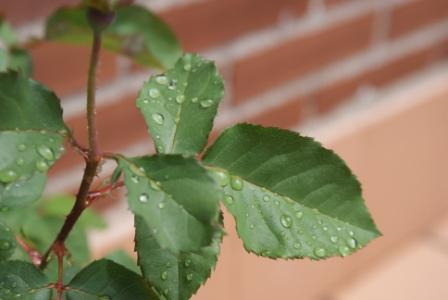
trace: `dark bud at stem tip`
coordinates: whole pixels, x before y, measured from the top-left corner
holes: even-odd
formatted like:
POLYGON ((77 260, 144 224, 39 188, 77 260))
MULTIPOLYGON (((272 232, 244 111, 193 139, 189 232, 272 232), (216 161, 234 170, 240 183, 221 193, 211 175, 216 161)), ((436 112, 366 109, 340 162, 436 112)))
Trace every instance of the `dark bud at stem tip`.
POLYGON ((100 32, 107 28, 114 20, 115 18, 115 12, 113 11, 103 11, 93 8, 88 8, 87 13, 87 18, 90 25, 94 31, 100 32))

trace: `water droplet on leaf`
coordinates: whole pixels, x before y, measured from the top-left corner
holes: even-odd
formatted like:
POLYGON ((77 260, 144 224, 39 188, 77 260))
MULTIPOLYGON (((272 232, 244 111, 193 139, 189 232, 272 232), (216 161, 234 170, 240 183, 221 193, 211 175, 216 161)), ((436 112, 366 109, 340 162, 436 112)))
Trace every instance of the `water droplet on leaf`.
POLYGON ((165 279, 166 281, 168 277, 168 273, 165 271, 161 273, 161 279, 165 281, 165 279))
POLYGON ((17 147, 17 149, 21 152, 25 151, 26 149, 26 145, 24 144, 19 144, 17 147))
POLYGON ((206 108, 208 108, 212 106, 214 102, 213 101, 212 99, 206 99, 208 100, 204 100, 200 102, 201 107, 206 108))
POLYGON ((233 189, 237 191, 238 191, 242 190, 243 186, 243 182, 240 178, 236 177, 232 177, 230 183, 230 184, 232 188, 233 189))
POLYGON ((36 166, 37 170, 42 171, 40 172, 44 172, 47 171, 49 167, 46 161, 42 160, 40 160, 36 162, 36 166))
POLYGON ((323 248, 317 248, 314 250, 314 254, 318 257, 325 257, 326 255, 326 250, 323 248))
POLYGON ((331 242, 336 243, 338 241, 338 237, 336 236, 331 236, 330 239, 331 242))
POLYGON ((49 160, 49 161, 54 159, 54 155, 53 151, 47 146, 45 145, 41 145, 37 147, 37 150, 38 152, 44 159, 49 160))
POLYGON ((188 273, 186 277, 187 281, 191 281, 193 279, 193 275, 194 274, 190 273, 189 274, 188 273))
POLYGON ((348 246, 351 248, 354 248, 352 249, 356 248, 357 244, 357 241, 353 238, 351 238, 346 241, 348 246))
POLYGON ((163 75, 160 75, 156 77, 156 81, 158 84, 165 85, 169 82, 168 81, 167 77, 163 75))
POLYGON ((286 228, 290 228, 292 225, 292 218, 290 216, 286 215, 282 215, 280 219, 281 225, 286 228))
POLYGON ((183 95, 177 95, 176 97, 176 101, 178 104, 182 104, 185 100, 185 96, 183 95))
POLYGON ((226 195, 225 198, 225 202, 230 205, 232 205, 234 202, 234 198, 230 195, 226 195))
POLYGON ((214 174, 216 174, 217 179, 220 186, 223 187, 227 185, 229 181, 229 177, 226 173, 221 171, 218 171, 214 174))
POLYGON ((340 246, 338 249, 339 253, 343 256, 346 256, 350 254, 350 249, 346 246, 340 246))
POLYGON ((184 263, 185 268, 186 267, 189 267, 191 264, 191 260, 190 259, 186 259, 184 263))
POLYGON ((18 176, 16 172, 12 170, 5 170, 0 172, 0 181, 1 181, 6 183, 14 181, 18 176))
POLYGON ((151 88, 149 91, 149 96, 152 98, 158 98, 160 95, 160 93, 158 89, 156 88, 151 88))
POLYGON ((158 113, 153 113, 152 116, 153 119, 157 124, 162 125, 164 122, 164 116, 162 114, 158 113))
POLYGON ((139 201, 139 202, 143 203, 147 203, 149 199, 148 195, 145 193, 144 193, 140 195, 138 199, 139 201))

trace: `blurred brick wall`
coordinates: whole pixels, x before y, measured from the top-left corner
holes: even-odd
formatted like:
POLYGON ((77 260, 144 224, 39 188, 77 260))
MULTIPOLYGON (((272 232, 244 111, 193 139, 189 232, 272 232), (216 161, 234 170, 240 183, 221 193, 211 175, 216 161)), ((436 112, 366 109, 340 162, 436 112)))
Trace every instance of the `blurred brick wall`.
MULTIPOLYGON (((247 121, 276 126, 291 127, 326 114, 351 101, 364 89, 379 89, 448 58, 448 0, 442 0, 196 0, 138 1, 157 11, 174 29, 186 50, 198 52, 216 60, 226 80, 227 95, 215 127, 217 131, 223 127, 239 121, 247 121)), ((148 139, 143 119, 133 105, 139 87, 149 76, 149 72, 123 58, 104 52, 101 59, 98 94, 98 113, 101 142, 105 151, 121 151, 148 139)), ((62 100, 66 117, 79 139, 85 140, 85 122, 83 114, 85 77, 89 52, 87 48, 48 43, 31 48, 35 64, 35 78, 55 90, 62 100)), ((0 0, 0 9, 19 30, 24 39, 42 28, 44 16, 60 5, 79 2, 74 0, 13 0, 0 0)), ((57 173, 62 169, 76 166, 80 158, 68 154, 52 172, 57 173)))

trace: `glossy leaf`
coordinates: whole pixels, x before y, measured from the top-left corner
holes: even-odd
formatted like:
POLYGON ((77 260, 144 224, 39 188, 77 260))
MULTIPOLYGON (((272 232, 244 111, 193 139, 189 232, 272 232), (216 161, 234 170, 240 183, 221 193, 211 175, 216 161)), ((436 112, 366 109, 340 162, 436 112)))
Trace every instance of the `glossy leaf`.
POLYGON ((39 198, 41 194, 45 187, 46 179, 46 175, 41 173, 37 173, 28 178, 20 179, 12 183, 7 184, 3 183, 0 183, 0 210, 9 211, 10 208, 22 207, 32 203, 39 198))
POLYGON ((128 199, 130 208, 136 216, 136 246, 139 264, 145 277, 154 288, 169 299, 188 299, 207 278, 216 261, 216 256, 219 251, 219 244, 222 232, 219 220, 218 202, 220 198, 220 191, 204 169, 193 158, 184 158, 180 156, 158 155, 157 156, 128 159, 122 159, 120 164, 125 176, 125 183, 128 190, 128 199))
POLYGON ((18 299, 25 300, 50 300, 51 291, 47 288, 49 282, 43 273, 34 267, 32 264, 20 261, 9 261, 0 263, 0 298, 4 300, 14 300, 18 299))
POLYGON ((370 216, 362 198, 360 184, 345 164, 334 152, 326 149, 312 139, 286 130, 244 124, 235 126, 225 131, 205 154, 204 161, 215 174, 225 192, 224 203, 236 219, 238 232, 247 250, 268 257, 296 258, 307 257, 314 259, 321 259, 332 256, 345 256, 365 245, 380 234, 370 216))
POLYGON ((154 300, 159 299, 143 279, 139 275, 116 263, 109 260, 103 259, 92 263, 75 276, 72 281, 68 284, 68 288, 67 299, 72 300, 118 300, 141 299, 154 300))
POLYGON ((125 267, 130 270, 138 274, 140 273, 140 271, 137 265, 137 262, 126 252, 122 250, 117 250, 107 254, 105 258, 110 260, 125 267))
POLYGON ((11 229, 0 221, 0 262, 9 259, 13 254, 15 250, 16 244, 14 235, 12 233, 11 229))
POLYGON ((153 232, 142 217, 136 216, 135 222, 136 230, 136 250, 139 255, 138 262, 142 270, 144 277, 161 293, 168 299, 189 299, 210 276, 212 271, 215 267, 220 251, 220 245, 222 241, 223 233, 222 224, 214 226, 213 238, 211 243, 196 250, 181 251, 177 252, 171 251, 161 246, 156 237, 156 233, 153 232))
POLYGON ((203 59, 197 55, 185 54, 176 64, 174 68, 169 70, 164 74, 152 76, 142 89, 137 100, 137 105, 144 116, 159 153, 195 154, 203 150, 213 125, 219 103, 223 97, 224 85, 213 62, 203 59))
MULTIPOLYGON (((135 5, 119 6, 116 10, 116 20, 103 32, 103 45, 106 49, 129 56, 144 65, 165 68, 171 67, 181 55, 181 49, 174 35, 167 25, 159 18, 151 12, 141 6, 135 5)), ((92 33, 86 18, 86 9, 80 6, 78 7, 66 7, 58 10, 48 18, 46 26, 46 39, 57 41, 73 44, 91 45, 92 33)))
MULTIPOLYGON (((63 140, 68 133, 62 119, 62 110, 57 97, 43 86, 19 73, 9 72, 0 74, 0 102, 1 106, 0 115, 0 183, 3 196, 8 188, 15 188, 14 184, 20 184, 21 192, 27 195, 28 202, 35 200, 40 196, 42 190, 38 190, 44 178, 34 175, 39 174, 45 174, 52 165, 61 155, 63 151, 63 140)), ((0 201, 3 205, 7 202, 11 205, 11 201, 7 201, 2 197, 0 201)))

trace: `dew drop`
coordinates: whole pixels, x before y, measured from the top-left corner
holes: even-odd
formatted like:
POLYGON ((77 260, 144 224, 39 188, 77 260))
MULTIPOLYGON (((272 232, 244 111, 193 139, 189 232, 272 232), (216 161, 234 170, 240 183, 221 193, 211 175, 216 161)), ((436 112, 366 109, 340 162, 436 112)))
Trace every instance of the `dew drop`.
POLYGON ((277 200, 274 200, 274 204, 277 206, 281 205, 280 204, 279 200, 275 199, 277 200))
POLYGON ((301 211, 297 211, 295 214, 295 215, 297 219, 301 219, 303 216, 303 212, 301 211))
POLYGON ((158 98, 160 95, 160 93, 158 89, 156 88, 151 88, 149 91, 149 96, 152 98, 158 98))
POLYGON ((6 241, 2 241, 0 244, 0 250, 9 250, 11 246, 10 242, 6 241))
POLYGON ((158 113, 153 113, 152 116, 152 118, 157 124, 162 125, 164 122, 164 116, 162 114, 158 113))
POLYGON ((297 243, 293 243, 295 244, 293 245, 295 249, 300 249, 301 247, 301 243, 299 242, 295 242, 297 243))
POLYGON ((178 104, 182 104, 185 100, 185 96, 183 95, 177 95, 176 97, 176 101, 178 104))
POLYGON ((348 246, 351 248, 354 248, 352 249, 356 248, 357 245, 357 241, 353 238, 349 238, 351 239, 347 239, 347 241, 346 241, 348 246))
POLYGON ((143 203, 147 203, 149 199, 148 195, 145 193, 144 193, 140 195, 138 199, 139 201, 139 202, 143 203))
POLYGON ((328 227, 324 226, 322 227, 323 231, 328 231, 328 227))
POLYGON ((131 177, 131 181, 136 184, 139 183, 139 177, 135 175, 132 175, 131 177))
POLYGON ((350 250, 349 247, 345 246, 340 246, 338 249, 338 250, 342 257, 343 255, 344 257, 350 254, 350 250))
POLYGON ((166 281, 168 277, 168 273, 165 271, 161 273, 161 279, 165 281, 165 279, 166 281))
POLYGON ((286 228, 290 228, 292 225, 292 218, 290 216, 286 215, 282 215, 280 219, 281 225, 286 228))
POLYGON ((162 202, 160 202, 159 204, 158 202, 158 207, 159 209, 163 209, 165 206, 166 205, 162 202))
POLYGON ((322 257, 326 256, 326 250, 323 248, 317 248, 314 250, 314 254, 318 257, 322 257))
POLYGON ((268 195, 264 195, 263 197, 263 201, 268 202, 270 201, 270 196, 268 195))
POLYGON ((243 182, 240 178, 236 177, 232 177, 230 181, 231 188, 237 191, 239 191, 243 189, 243 182))
POLYGON ((193 97, 192 100, 193 103, 197 103, 198 102, 198 98, 197 97, 193 97))
POLYGON ((194 274, 190 273, 189 274, 188 273, 186 277, 187 281, 192 281, 193 277, 193 275, 194 274))
POLYGON ((173 79, 174 80, 170 80, 168 85, 168 89, 173 90, 176 88, 177 82, 177 81, 173 79))
POLYGON ((226 195, 225 198, 225 202, 230 205, 232 205, 234 202, 234 198, 230 195, 226 195))
POLYGON ((22 166, 24 163, 24 159, 23 158, 19 158, 16 160, 16 164, 19 166, 22 166))
POLYGON ((256 228, 255 227, 254 224, 250 224, 249 228, 252 229, 256 228))
POLYGON ((37 150, 38 152, 44 159, 49 160, 49 161, 54 159, 54 155, 53 151, 47 146, 45 145, 41 145, 37 147, 37 150))
POLYGON ((184 70, 187 71, 191 70, 191 64, 185 64, 184 66, 184 70))
POLYGON ((349 234, 350 236, 354 236, 354 232, 353 231, 349 231, 349 234))
POLYGON ((42 171, 40 172, 44 172, 47 171, 49 167, 46 161, 42 160, 40 160, 36 162, 36 166, 37 170, 42 171))
POLYGON ((162 85, 166 85, 168 84, 168 80, 166 76, 162 75, 156 77, 156 81, 157 83, 162 85))
POLYGON ((190 259, 186 259, 184 263, 185 268, 186 267, 189 267, 191 264, 191 260, 190 259))
POLYGON ((0 181, 1 181, 6 183, 14 181, 18 176, 16 172, 12 170, 5 170, 0 172, 0 181))
POLYGON ((217 171, 216 174, 217 179, 219 184, 221 187, 225 187, 228 183, 229 181, 229 177, 226 173, 221 171, 217 171))
POLYGON ((200 102, 201 107, 206 108, 208 108, 212 106, 214 102, 213 101, 212 99, 206 99, 208 100, 204 100, 200 102))
POLYGON ((22 152, 26 150, 26 145, 24 144, 19 144, 17 147, 18 151, 22 152))
POLYGON ((336 243, 338 241, 338 237, 336 236, 331 236, 330 239, 331 242, 336 243))

